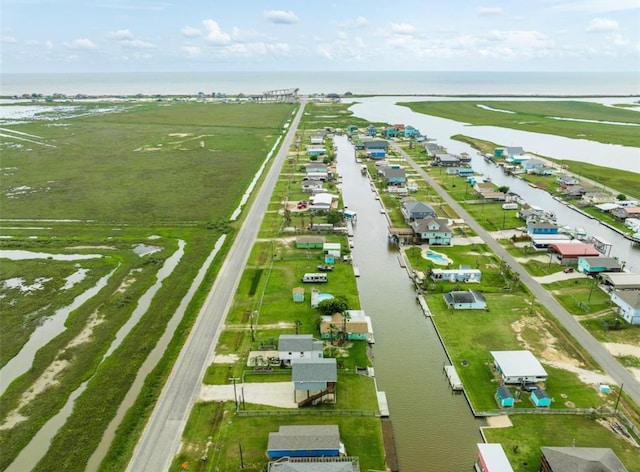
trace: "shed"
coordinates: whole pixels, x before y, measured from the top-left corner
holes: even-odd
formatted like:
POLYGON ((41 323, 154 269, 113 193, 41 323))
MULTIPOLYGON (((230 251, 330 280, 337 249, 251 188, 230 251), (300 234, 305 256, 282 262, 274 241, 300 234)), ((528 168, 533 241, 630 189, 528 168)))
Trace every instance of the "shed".
POLYGON ((292 293, 293 301, 296 302, 304 302, 305 292, 304 288, 300 287, 295 287, 292 289, 292 293))
POLYGON ((540 407, 551 406, 551 398, 548 393, 544 390, 540 388, 537 388, 531 392, 531 400, 535 406, 540 407))
POLYGON ((540 363, 530 351, 526 350, 520 350, 516 351, 490 351, 494 361, 494 365, 497 371, 501 374, 504 384, 521 384, 531 382, 546 382, 548 375, 540 363))
POLYGON ((280 425, 278 432, 269 433, 267 452, 270 459, 285 457, 337 457, 340 453, 340 439, 339 430, 337 425, 304 425, 298 426, 280 425))
POLYGON ((478 458, 478 463, 481 472, 514 472, 500 443, 478 443, 477 446, 479 451, 478 458))
POLYGON ((323 251, 325 254, 339 258, 341 254, 341 244, 339 243, 324 243, 323 246, 323 251))
POLYGON ((301 249, 322 249, 326 241, 326 238, 322 236, 300 236, 296 238, 296 248, 301 249))
POLYGON ((496 398, 498 402, 501 407, 512 407, 514 404, 514 398, 512 394, 508 387, 504 386, 499 386, 496 392, 496 398))

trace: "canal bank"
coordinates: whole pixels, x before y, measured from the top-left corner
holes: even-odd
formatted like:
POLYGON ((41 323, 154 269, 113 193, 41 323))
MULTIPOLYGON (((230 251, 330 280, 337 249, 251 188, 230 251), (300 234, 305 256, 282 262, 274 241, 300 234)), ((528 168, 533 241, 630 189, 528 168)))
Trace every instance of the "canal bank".
POLYGON ((481 442, 480 427, 485 423, 473 417, 464 396, 453 392, 442 370, 443 363, 447 362, 447 355, 431 321, 426 319, 416 299, 414 286, 398 259, 398 248, 388 243, 388 222, 385 214, 380 213, 380 203, 374 199, 369 179, 360 173, 361 166, 356 162, 354 148, 345 137, 336 137, 338 170, 342 180, 342 194, 345 205, 359 215, 354 230, 352 256, 362 275, 357 279, 362 308, 372 319, 376 335, 374 362, 378 388, 386 392, 396 445, 399 467, 402 472, 455 471, 471 469, 477 453, 476 443, 481 442))

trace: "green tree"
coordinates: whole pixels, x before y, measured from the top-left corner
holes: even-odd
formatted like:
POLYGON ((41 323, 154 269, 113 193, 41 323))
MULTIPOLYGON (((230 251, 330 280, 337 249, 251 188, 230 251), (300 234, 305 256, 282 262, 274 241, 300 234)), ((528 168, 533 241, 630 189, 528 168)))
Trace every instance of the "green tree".
POLYGON ((339 296, 319 302, 317 308, 322 316, 331 316, 336 313, 343 313, 350 308, 349 307, 346 297, 339 295, 339 296))
POLYGON ((342 221, 343 217, 341 213, 339 211, 335 210, 329 210, 326 215, 327 221, 327 223, 332 224, 336 224, 342 221))
POLYGON ((625 194, 620 193, 620 194, 617 195, 616 199, 619 201, 625 201, 627 198, 625 194))
POLYGON ((507 193, 510 189, 510 187, 505 185, 498 187, 497 190, 498 192, 507 193))

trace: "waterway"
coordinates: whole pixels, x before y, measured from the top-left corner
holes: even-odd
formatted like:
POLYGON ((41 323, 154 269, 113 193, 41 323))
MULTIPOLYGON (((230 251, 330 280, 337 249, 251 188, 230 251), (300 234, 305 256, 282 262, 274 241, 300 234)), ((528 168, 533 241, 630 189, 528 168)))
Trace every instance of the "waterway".
POLYGON ((437 142, 451 153, 458 154, 465 152, 472 156, 472 167, 476 172, 490 176, 496 185, 506 185, 526 201, 556 214, 558 224, 562 226, 583 227, 590 236, 597 236, 613 244, 608 255, 625 263, 626 270, 633 272, 640 272, 640 251, 621 235, 601 224, 597 220, 586 217, 554 199, 544 190, 530 187, 525 181, 505 174, 498 166, 488 163, 468 144, 450 139, 454 134, 463 134, 507 145, 523 146, 526 151, 561 159, 580 160, 607 167, 614 165, 618 168, 640 173, 640 149, 565 138, 543 134, 525 132, 503 128, 476 126, 467 126, 463 123, 413 112, 407 107, 396 105, 397 100, 410 101, 405 97, 372 97, 363 99, 349 108, 358 116, 372 122, 399 123, 410 124, 437 142))
POLYGON ((356 163, 353 148, 345 137, 335 137, 338 148, 338 171, 342 178, 343 199, 348 208, 357 212, 354 241, 353 258, 362 273, 357 282, 362 308, 372 319, 376 342, 373 350, 375 372, 378 388, 386 393, 394 431, 401 472, 455 471, 470 470, 477 454, 476 444, 482 441, 479 430, 484 422, 474 419, 463 395, 453 393, 443 372, 443 365, 448 360, 431 321, 425 317, 416 301, 416 293, 405 269, 399 267, 397 248, 388 244, 388 223, 370 189, 369 180, 360 174, 360 165, 356 163))

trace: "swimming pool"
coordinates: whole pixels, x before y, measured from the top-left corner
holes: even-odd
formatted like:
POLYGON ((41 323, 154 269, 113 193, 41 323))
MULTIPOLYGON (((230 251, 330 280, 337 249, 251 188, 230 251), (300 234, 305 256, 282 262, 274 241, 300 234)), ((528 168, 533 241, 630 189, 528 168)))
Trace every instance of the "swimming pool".
POLYGON ((334 296, 332 294, 328 293, 318 293, 317 297, 317 301, 319 302, 330 299, 334 298, 334 296))
POLYGON ((422 256, 427 259, 431 260, 433 262, 438 265, 447 265, 453 262, 449 257, 443 254, 428 249, 423 252, 422 256))

